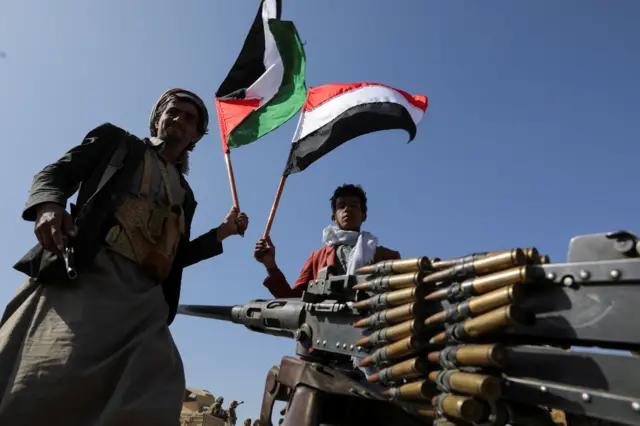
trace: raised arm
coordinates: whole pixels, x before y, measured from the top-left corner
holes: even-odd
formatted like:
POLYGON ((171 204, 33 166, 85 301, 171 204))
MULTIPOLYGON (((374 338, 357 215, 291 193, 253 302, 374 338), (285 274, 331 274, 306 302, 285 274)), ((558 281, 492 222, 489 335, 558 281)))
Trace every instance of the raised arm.
POLYGON ((289 298, 300 297, 306 286, 300 283, 306 283, 313 278, 312 256, 306 261, 296 282, 292 289, 285 276, 278 267, 275 258, 275 247, 270 238, 258 240, 254 252, 254 256, 256 260, 264 265, 267 271, 267 276, 263 282, 263 284, 275 298, 289 298))
POLYGON ((192 240, 184 248, 182 266, 187 267, 204 260, 214 257, 223 253, 223 246, 222 241, 232 235, 236 235, 246 230, 249 222, 248 217, 242 212, 238 213, 233 206, 230 211, 219 226, 192 240))

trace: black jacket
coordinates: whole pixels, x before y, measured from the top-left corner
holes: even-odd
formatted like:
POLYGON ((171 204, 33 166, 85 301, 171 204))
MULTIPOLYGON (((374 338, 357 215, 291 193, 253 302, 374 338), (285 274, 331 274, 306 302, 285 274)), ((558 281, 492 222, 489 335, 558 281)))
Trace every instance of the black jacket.
MULTIPOLYGON (((72 148, 53 164, 47 166, 35 176, 22 217, 28 221, 35 221, 38 204, 51 201, 66 207, 68 198, 79 190, 77 204, 70 209, 78 227, 78 234, 72 243, 75 249, 76 265, 79 274, 90 263, 103 245, 106 232, 114 223, 112 214, 129 188, 134 174, 144 158, 144 151, 151 148, 137 137, 114 125, 106 123, 90 131, 81 144, 72 148), (111 178, 99 186, 100 182, 110 163, 117 167, 111 178), (124 149, 118 150, 119 145, 124 143, 124 149), (117 152, 124 154, 113 156, 117 152)), ((215 228, 193 240, 189 239, 191 225, 197 204, 192 191, 182 175, 181 181, 186 194, 183 206, 185 214, 186 229, 178 248, 178 252, 169 276, 162 283, 164 295, 170 309, 168 324, 172 322, 175 316, 180 294, 183 268, 223 253, 223 246, 217 239, 217 232, 215 228)), ((63 261, 37 244, 18 261, 14 268, 45 284, 63 281, 67 279, 63 261)))

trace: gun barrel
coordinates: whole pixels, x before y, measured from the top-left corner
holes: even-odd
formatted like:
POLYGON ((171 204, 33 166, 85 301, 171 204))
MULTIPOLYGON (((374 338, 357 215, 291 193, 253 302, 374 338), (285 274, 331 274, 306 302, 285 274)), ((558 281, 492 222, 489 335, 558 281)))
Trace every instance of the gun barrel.
POLYGON ((305 303, 298 299, 275 299, 273 300, 256 300, 244 305, 226 306, 196 305, 179 305, 177 313, 181 314, 231 322, 241 324, 253 331, 273 335, 294 338, 297 330, 302 324, 305 303))
POLYGON ((239 312, 242 307, 241 305, 229 306, 201 305, 179 305, 177 311, 178 314, 200 317, 217 320, 226 321, 237 323, 242 323, 239 319, 239 312))

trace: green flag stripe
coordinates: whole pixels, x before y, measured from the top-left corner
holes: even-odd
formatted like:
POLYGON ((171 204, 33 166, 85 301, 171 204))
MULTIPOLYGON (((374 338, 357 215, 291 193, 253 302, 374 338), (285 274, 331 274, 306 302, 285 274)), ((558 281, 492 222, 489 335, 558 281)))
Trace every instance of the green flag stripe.
POLYGON ((235 148, 252 143, 261 137, 274 130, 292 118, 302 107, 306 99, 305 66, 306 66, 304 49, 294 24, 290 21, 274 20, 269 20, 269 26, 274 38, 283 63, 284 72, 282 83, 278 91, 271 100, 259 108, 253 111, 237 126, 233 129, 228 138, 228 148, 235 148))

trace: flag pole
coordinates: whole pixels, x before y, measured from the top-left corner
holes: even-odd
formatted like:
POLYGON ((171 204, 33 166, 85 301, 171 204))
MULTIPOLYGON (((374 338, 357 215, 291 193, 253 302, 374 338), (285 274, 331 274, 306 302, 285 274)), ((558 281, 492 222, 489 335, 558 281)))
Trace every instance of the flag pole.
MULTIPOLYGON (((231 162, 230 153, 228 149, 225 152, 225 160, 227 168, 232 197, 234 206, 238 212, 240 212, 240 208, 236 188, 235 179, 231 162)), ((238 226, 238 232, 241 237, 244 237, 244 230, 238 226)))
POLYGON ((287 175, 282 175, 277 191, 270 213, 268 219, 265 231, 263 237, 266 240, 269 236, 272 225, 275 218, 275 214, 278 207, 279 203, 287 177, 287 175))
POLYGON ((219 101, 217 97, 214 98, 218 116, 220 134, 228 175, 231 191, 232 198, 234 207, 240 212, 240 208, 237 194, 234 174, 230 156, 230 150, 227 139, 229 135, 226 132, 226 127, 222 116, 222 112, 219 101))
MULTIPOLYGON (((290 158, 288 158, 287 162, 287 166, 281 178, 274 201, 269 215, 265 231, 263 237, 266 240, 269 236, 273 222, 275 218, 275 214, 278 207, 279 203, 285 183, 290 172, 288 167, 290 158)), ((301 114, 294 133, 293 141, 295 141, 298 136, 301 129, 302 121, 303 117, 301 114)), ((289 151, 289 155, 290 157, 293 151, 289 151)))
POLYGON ((231 190, 232 197, 234 205, 239 212, 240 208, 237 193, 234 175, 229 150, 225 154, 225 159, 228 172, 229 181, 231 190))

